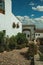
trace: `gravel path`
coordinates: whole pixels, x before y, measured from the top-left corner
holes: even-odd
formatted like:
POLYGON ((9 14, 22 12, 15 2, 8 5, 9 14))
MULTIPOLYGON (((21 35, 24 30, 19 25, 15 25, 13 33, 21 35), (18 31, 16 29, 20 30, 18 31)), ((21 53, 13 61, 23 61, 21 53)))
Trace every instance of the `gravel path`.
POLYGON ((20 50, 15 50, 8 52, 4 51, 6 52, 0 53, 0 65, 30 65, 30 60, 26 60, 28 59, 24 57, 25 54, 28 48, 24 48, 20 50))

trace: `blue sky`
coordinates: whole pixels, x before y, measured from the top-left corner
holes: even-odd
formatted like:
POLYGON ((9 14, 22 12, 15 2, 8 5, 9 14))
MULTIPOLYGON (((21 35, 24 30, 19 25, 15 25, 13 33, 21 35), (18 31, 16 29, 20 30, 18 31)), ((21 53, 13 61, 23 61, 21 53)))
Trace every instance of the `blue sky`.
POLYGON ((43 0, 12 0, 12 11, 14 15, 19 16, 29 16, 31 18, 38 18, 42 16, 43 16, 43 0))

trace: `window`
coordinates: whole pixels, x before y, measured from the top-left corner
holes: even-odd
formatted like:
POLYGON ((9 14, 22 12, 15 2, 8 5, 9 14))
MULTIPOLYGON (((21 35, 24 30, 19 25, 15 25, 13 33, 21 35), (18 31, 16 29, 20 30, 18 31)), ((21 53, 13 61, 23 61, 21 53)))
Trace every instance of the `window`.
POLYGON ((36 34, 36 36, 40 36, 40 34, 36 34))
POLYGON ((19 28, 19 23, 18 24, 17 22, 16 27, 19 28))
POLYGON ((37 37, 37 34, 36 35, 37 37))
POLYGON ((15 28, 16 26, 16 25, 13 21, 12 27, 15 28))
POLYGON ((29 37, 29 34, 26 36, 29 37))
POLYGON ((19 23, 15 24, 15 22, 13 22, 12 27, 15 28, 19 28, 19 23))
POLYGON ((6 14, 5 13, 5 4, 4 0, 0 0, 0 13, 6 14))
POLYGON ((37 35, 40 36, 40 34, 37 35))

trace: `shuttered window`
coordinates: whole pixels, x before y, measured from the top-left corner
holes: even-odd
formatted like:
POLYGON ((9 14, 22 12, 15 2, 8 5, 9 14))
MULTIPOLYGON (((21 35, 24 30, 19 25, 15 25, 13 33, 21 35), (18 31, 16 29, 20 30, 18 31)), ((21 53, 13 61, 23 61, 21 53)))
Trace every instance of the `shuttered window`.
POLYGON ((6 14, 5 13, 5 1, 4 0, 0 0, 0 13, 6 14))

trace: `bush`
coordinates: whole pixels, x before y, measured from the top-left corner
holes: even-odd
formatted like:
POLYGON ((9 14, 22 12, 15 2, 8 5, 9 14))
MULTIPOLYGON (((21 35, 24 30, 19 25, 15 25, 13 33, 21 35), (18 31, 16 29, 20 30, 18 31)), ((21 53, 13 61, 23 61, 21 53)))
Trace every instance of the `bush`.
POLYGON ((4 51, 5 47, 4 48, 5 42, 4 40, 5 36, 5 31, 3 30, 4 31, 0 31, 0 52, 4 51))
POLYGON ((27 46, 25 45, 29 42, 28 41, 24 33, 18 33, 16 37, 17 41, 17 48, 23 48, 27 46))
POLYGON ((3 52, 5 49, 3 46, 0 46, 0 52, 3 52))
POLYGON ((43 61, 43 45, 40 45, 39 48, 39 52, 40 60, 43 61))
POLYGON ((43 61, 43 54, 40 54, 40 60, 43 61))
POLYGON ((16 48, 17 44, 15 36, 11 36, 9 40, 9 47, 11 50, 16 48))
POLYGON ((29 48, 27 52, 27 54, 29 57, 33 57, 36 53, 37 55, 37 45, 34 44, 34 42, 30 42, 32 43, 29 43, 29 48))
POLYGON ((5 37, 5 31, 1 31, 0 34, 0 52, 6 50, 7 51, 12 50, 16 48, 20 48, 18 49, 22 48, 26 47, 26 46, 28 43, 28 41, 25 35, 26 34, 20 33, 19 33, 15 36, 11 36, 9 39, 9 36, 5 37))
POLYGON ((10 50, 9 45, 9 38, 8 34, 6 38, 5 36, 5 50, 8 51, 10 50))

